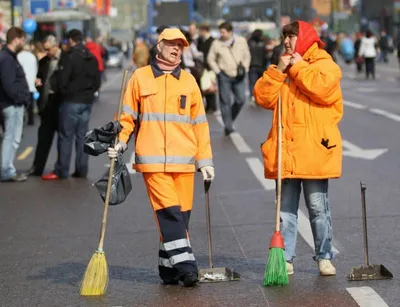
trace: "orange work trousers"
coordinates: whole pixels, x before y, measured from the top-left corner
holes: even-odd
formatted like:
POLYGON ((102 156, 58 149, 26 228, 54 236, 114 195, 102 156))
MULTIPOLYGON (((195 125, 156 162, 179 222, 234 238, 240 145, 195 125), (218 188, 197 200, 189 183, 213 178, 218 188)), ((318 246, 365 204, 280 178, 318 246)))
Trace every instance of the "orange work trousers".
POLYGON ((159 269, 160 277, 164 280, 169 280, 172 278, 181 277, 190 272, 197 272, 197 265, 191 248, 188 229, 189 229, 189 221, 193 203, 194 183, 194 173, 143 173, 144 180, 146 185, 151 205, 154 211, 155 218, 158 225, 160 236, 159 263, 159 269))

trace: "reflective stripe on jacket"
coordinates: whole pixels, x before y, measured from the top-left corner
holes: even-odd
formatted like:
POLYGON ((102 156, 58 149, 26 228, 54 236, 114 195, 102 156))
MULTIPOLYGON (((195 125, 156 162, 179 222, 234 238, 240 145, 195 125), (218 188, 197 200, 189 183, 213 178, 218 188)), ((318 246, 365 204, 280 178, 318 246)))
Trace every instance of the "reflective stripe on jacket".
POLYGON ((287 74, 281 73, 275 65, 271 65, 261 78, 257 81, 254 91, 255 99, 260 106, 274 111, 272 126, 266 142, 262 144, 261 150, 263 154, 266 178, 276 179, 277 173, 277 104, 279 92, 282 98, 282 178, 322 179, 327 178, 337 178, 341 176, 342 162, 342 142, 338 124, 343 114, 343 100, 340 86, 341 70, 333 61, 331 57, 315 43, 307 51, 303 57, 304 61, 299 62, 290 68, 287 74))
POLYGON ((136 70, 129 81, 124 98, 123 109, 121 116, 121 124, 123 128, 119 136, 121 142, 127 144, 136 124, 139 120, 139 127, 135 142, 136 150, 134 169, 141 172, 193 172, 200 167, 213 165, 208 122, 206 117, 201 93, 193 76, 178 67, 170 74, 162 72, 155 63, 136 70))

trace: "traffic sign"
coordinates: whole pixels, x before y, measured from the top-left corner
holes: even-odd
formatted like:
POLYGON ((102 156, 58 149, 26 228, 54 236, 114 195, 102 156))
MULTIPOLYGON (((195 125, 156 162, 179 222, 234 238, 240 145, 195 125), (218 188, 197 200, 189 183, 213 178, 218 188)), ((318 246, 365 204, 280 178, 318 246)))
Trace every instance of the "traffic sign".
POLYGON ((269 17, 271 17, 273 14, 273 9, 271 8, 267 8, 265 12, 265 15, 269 17))
POLYGON ((31 0, 30 3, 30 9, 31 15, 35 15, 47 12, 50 10, 50 1, 48 0, 31 0))

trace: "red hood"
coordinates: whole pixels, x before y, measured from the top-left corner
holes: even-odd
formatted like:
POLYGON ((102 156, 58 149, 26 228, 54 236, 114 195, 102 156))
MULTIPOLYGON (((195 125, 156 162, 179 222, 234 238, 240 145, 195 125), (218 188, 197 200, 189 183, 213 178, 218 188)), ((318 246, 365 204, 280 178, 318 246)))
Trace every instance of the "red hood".
POLYGON ((319 47, 319 48, 323 48, 325 45, 321 40, 314 28, 309 24, 305 22, 301 21, 297 21, 299 25, 299 31, 297 40, 294 52, 298 52, 302 57, 308 49, 315 43, 317 42, 319 47))

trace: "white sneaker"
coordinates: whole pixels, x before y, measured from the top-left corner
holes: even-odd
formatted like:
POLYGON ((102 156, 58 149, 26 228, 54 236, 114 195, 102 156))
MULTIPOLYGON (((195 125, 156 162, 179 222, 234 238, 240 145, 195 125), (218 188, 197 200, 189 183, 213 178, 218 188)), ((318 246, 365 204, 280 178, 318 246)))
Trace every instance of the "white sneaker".
POLYGON ((293 263, 286 262, 286 267, 288 276, 289 275, 293 275, 294 271, 294 268, 293 263))
POLYGON ((318 261, 318 266, 320 273, 321 276, 331 276, 336 275, 336 270, 331 261, 326 259, 322 259, 318 261))

